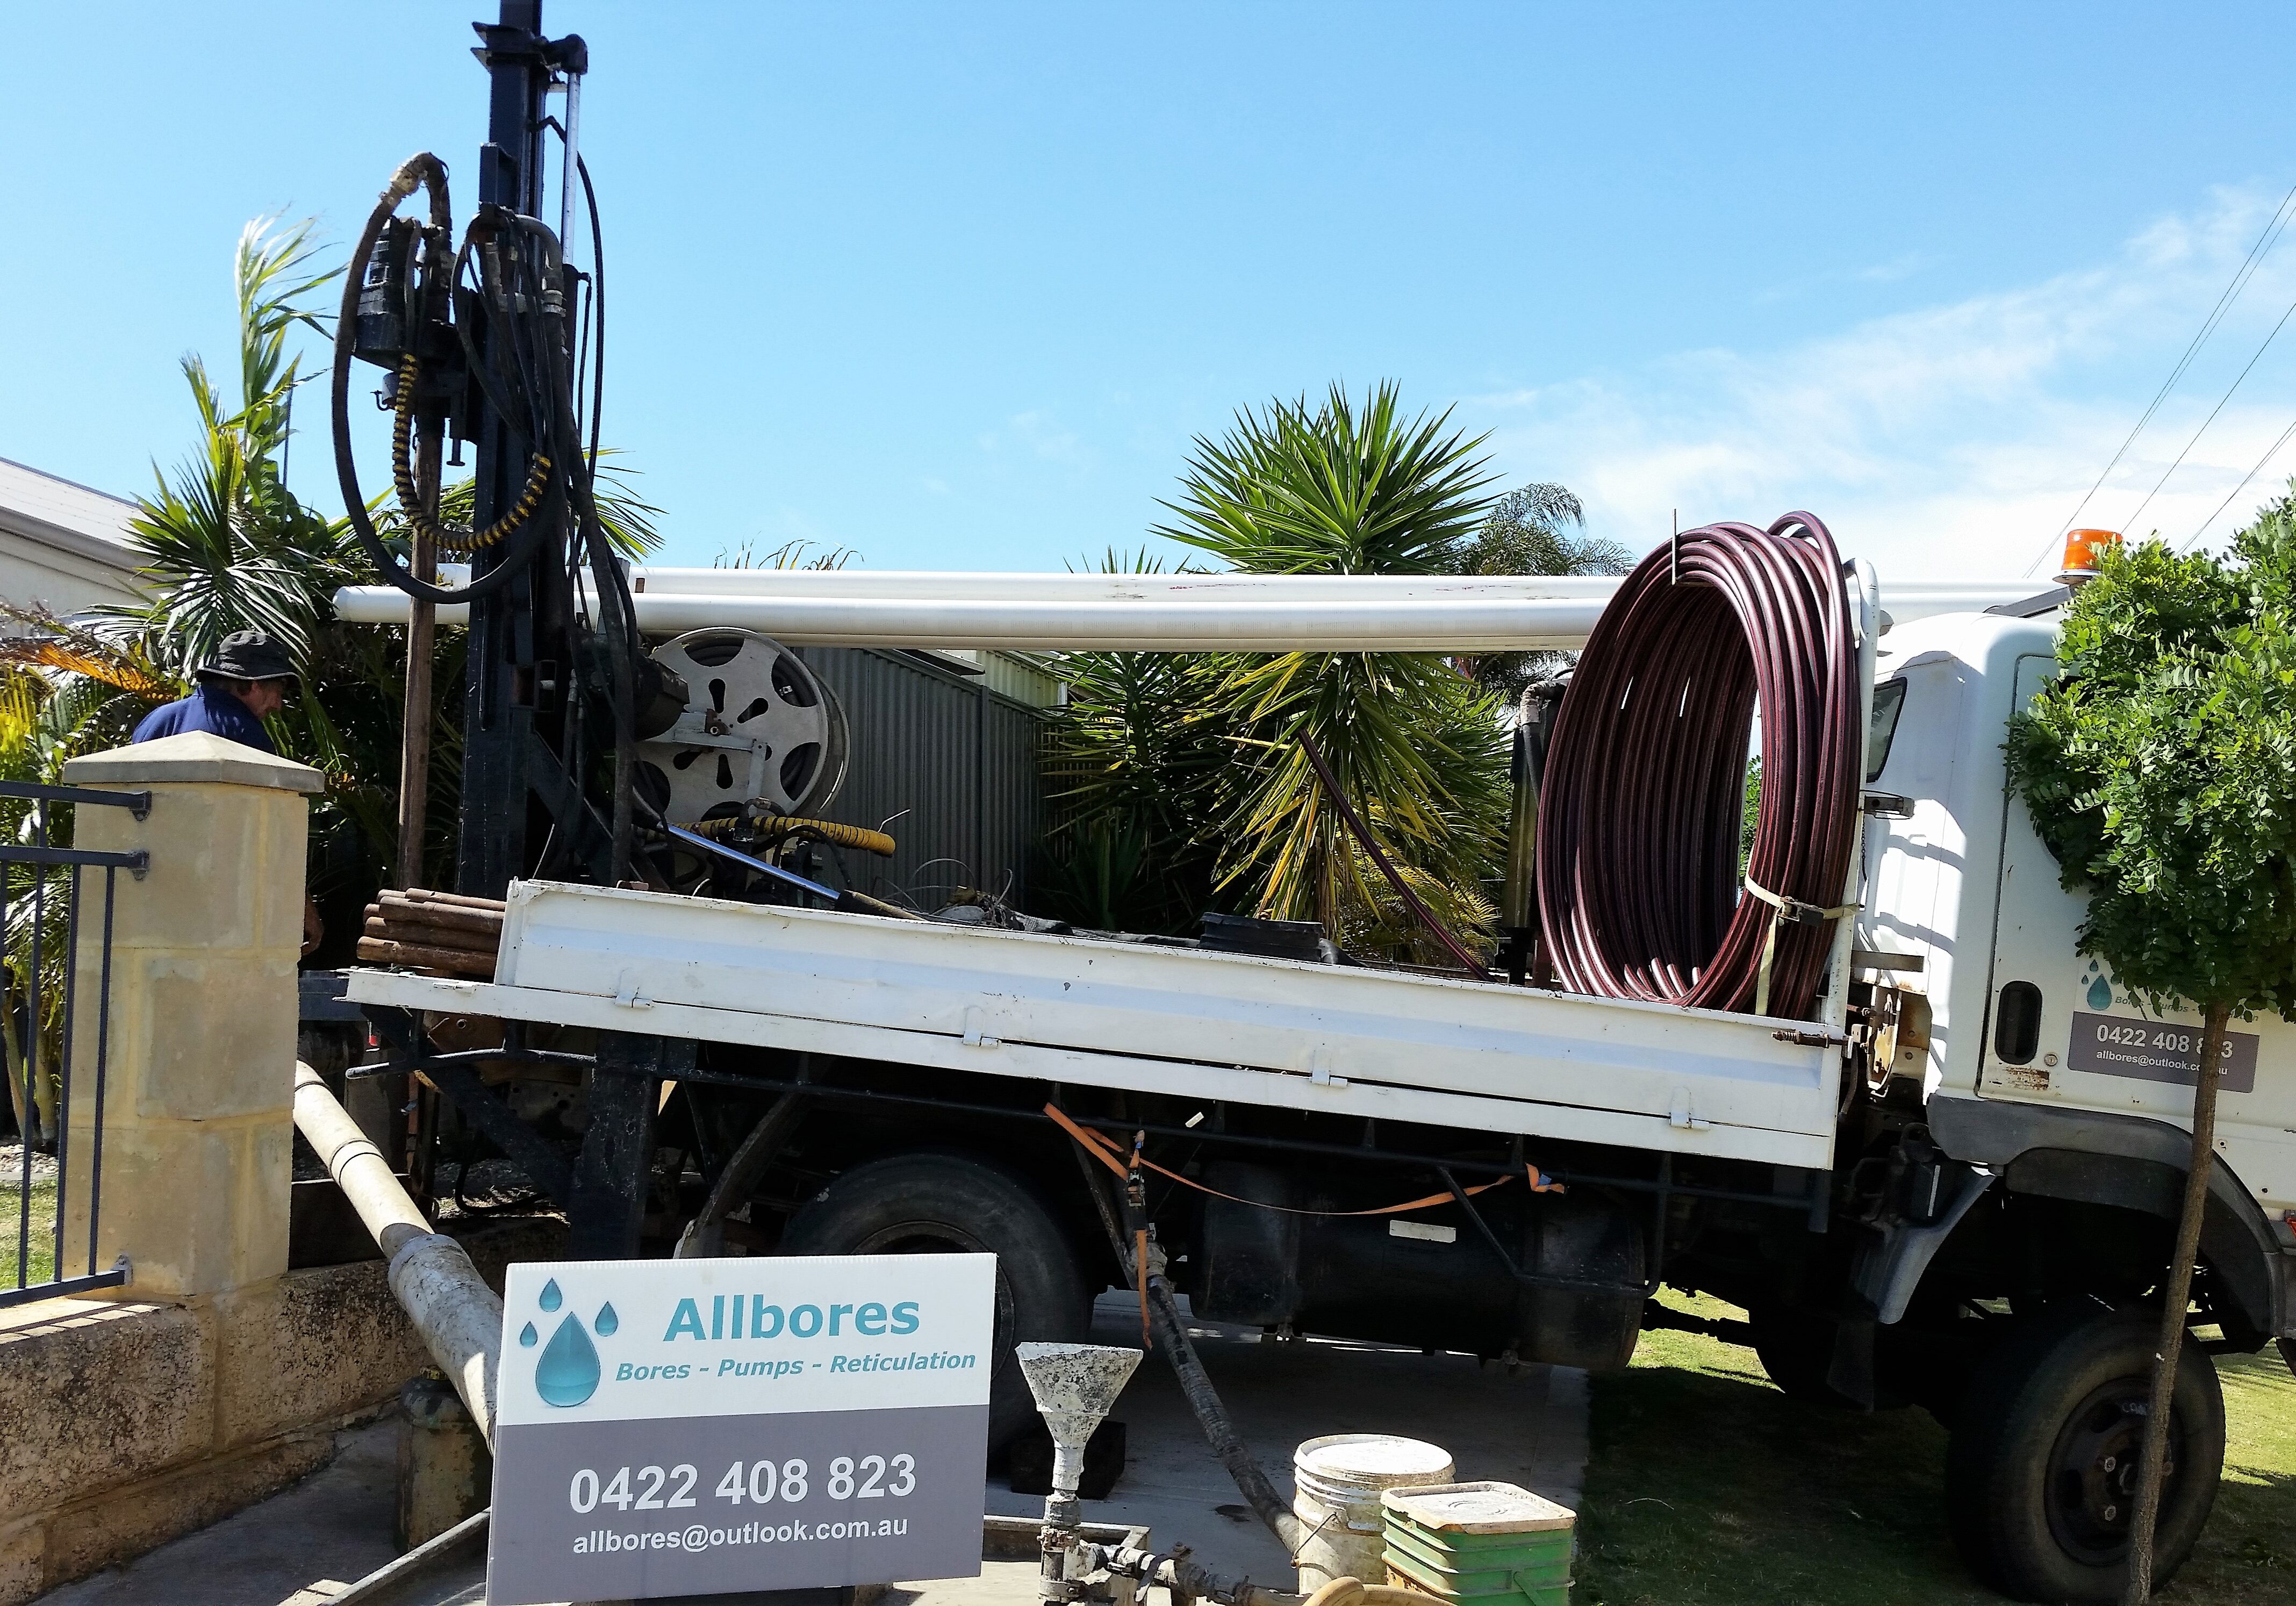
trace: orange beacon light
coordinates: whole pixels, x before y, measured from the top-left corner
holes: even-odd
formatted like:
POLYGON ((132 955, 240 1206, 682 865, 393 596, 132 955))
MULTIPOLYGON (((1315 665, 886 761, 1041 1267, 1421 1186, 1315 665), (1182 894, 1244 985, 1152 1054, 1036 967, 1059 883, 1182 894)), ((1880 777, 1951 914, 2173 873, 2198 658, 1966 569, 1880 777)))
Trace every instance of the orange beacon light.
POLYGON ((2070 530, 2066 537, 2060 572, 2054 577, 2060 584, 2076 587, 2096 577, 2100 571, 2102 556, 2106 548, 2119 546, 2122 539, 2120 532, 2103 529, 2082 529, 2070 530))

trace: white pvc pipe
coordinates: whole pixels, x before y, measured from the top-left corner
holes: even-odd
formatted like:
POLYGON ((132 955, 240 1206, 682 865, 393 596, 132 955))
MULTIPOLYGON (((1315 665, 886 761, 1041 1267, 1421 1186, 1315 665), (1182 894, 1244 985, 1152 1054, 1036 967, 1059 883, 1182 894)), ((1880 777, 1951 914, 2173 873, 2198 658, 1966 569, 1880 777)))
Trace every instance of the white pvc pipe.
POLYGON ((728 569, 640 566, 630 570, 633 590, 693 594, 864 597, 941 601, 1111 601, 1264 597, 1289 601, 1321 597, 1362 600, 1548 598, 1606 599, 1617 586, 1615 577, 1388 575, 1283 575, 1232 572, 1165 574, 974 571, 728 569))
MULTIPOLYGON (((999 650, 1292 651, 1474 652, 1582 647, 1618 582, 1612 578, 1398 577, 1122 576, 852 571, 652 569, 633 571, 639 627, 657 638, 710 626, 742 626, 793 644, 999 650)), ((1885 594, 1882 605, 1895 622, 2023 600, 2047 587, 2023 580, 1910 583, 1885 594)), ((409 602, 395 589, 348 587, 335 598, 340 617, 356 623, 404 623, 409 602)), ((467 609, 441 606, 439 625, 466 623, 467 609)))
POLYGON ((315 1069, 297 1062, 292 1108, 296 1125, 351 1203, 389 1261, 388 1282, 435 1360, 461 1397, 490 1449, 493 1444, 503 1306, 455 1240, 436 1233, 398 1183, 388 1162, 344 1110, 315 1069))

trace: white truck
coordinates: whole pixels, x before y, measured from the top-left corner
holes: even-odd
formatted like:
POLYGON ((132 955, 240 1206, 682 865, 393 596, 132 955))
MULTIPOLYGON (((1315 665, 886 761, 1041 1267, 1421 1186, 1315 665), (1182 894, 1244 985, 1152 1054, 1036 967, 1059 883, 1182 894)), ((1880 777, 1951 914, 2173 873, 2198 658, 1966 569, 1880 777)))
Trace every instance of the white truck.
MULTIPOLYGON (((2118 1598, 2161 1285, 2188 1156, 2198 1021, 2150 1015, 2074 946, 2081 909, 2004 779, 2005 724, 2053 671, 2057 594, 1983 608, 1982 592, 1901 601, 1885 621, 1870 585, 1862 600, 1871 713, 1854 930, 1840 943, 1814 1022, 1570 996, 1551 990, 1084 936, 1029 933, 542 882, 514 884, 492 982, 362 971, 349 994, 381 1020, 496 1020, 508 1029, 473 1051, 403 1036, 402 1064, 483 1062, 498 1097, 565 1103, 586 1033, 627 1073, 668 1074, 681 1092, 634 1152, 680 1151, 654 1178, 650 1230, 706 1249, 870 1253, 955 1246, 997 1252, 1002 1340, 1080 1335, 1093 1294, 1122 1280, 1078 1144, 1046 1106, 1152 1161, 1147 1198, 1172 1280, 1209 1318, 1600 1369, 1624 1365, 1645 1324, 1682 1322, 1653 1299, 1660 1286, 1713 1293, 1749 1313, 1742 1337, 1788 1393, 1869 1408, 1918 1403, 1952 1429, 1948 1496, 1963 1553, 1997 1588, 2036 1602, 2118 1598), (634 1065, 611 1044, 691 1041, 692 1056, 634 1065), (1431 1194, 1445 1201, 1398 1215, 1353 1214, 1431 1194)), ((2238 1022, 2227 1047, 2194 1327, 2179 1376, 2156 1577, 2187 1555, 2209 1514, 2225 1445, 2223 1402, 2207 1354, 2296 1340, 2296 1027, 2238 1022)), ((1196 613, 1126 644, 1255 644, 1168 587, 1075 576, 1033 624, 959 623, 980 644, 1076 644, 1084 602, 1196 613)), ((878 576, 790 581, 814 614, 746 596, 744 620, 798 635, 827 609, 840 631, 917 630, 948 614, 878 576)), ((1587 624, 1493 625, 1488 606, 1471 626, 1426 616, 1378 637, 1382 647, 1569 643, 1587 624)), ((999 1432, 1027 1419, 1010 1359, 996 1374, 999 1432)), ((1265 645, 1311 640, 1295 611, 1265 645)), ((1359 590, 1414 607, 1426 589, 1359 590)))

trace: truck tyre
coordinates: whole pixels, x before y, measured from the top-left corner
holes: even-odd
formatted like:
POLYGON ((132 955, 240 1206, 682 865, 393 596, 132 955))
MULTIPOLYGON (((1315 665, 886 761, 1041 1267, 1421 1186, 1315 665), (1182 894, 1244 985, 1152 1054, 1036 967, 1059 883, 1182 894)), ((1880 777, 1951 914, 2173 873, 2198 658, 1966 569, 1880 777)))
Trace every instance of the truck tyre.
POLYGON ((996 1453, 1036 1419, 1033 1401, 1012 1350, 1022 1340, 1077 1341, 1087 1336, 1091 1299, 1069 1241, 1045 1205, 1015 1176, 997 1167, 954 1154, 920 1153, 889 1157, 861 1164, 840 1175, 794 1215, 782 1238, 782 1253, 818 1255, 939 1252, 992 1252, 997 1259, 988 1448, 996 1453))
MULTIPOLYGON (((2090 1307, 2032 1318, 1988 1355, 1974 1375, 1949 1443, 1946 1487, 1951 1532, 1965 1561, 1985 1582, 2013 1598, 2031 1602, 2118 1602, 2126 1584, 2130 1520, 2159 1320, 2152 1315, 2112 1315, 2090 1307)), ((2213 1505, 2226 1442, 2224 1403, 2215 1370, 2208 1356, 2189 1341, 2180 1352, 2153 1568, 2155 1587, 2167 1581, 2191 1553, 2213 1505)))

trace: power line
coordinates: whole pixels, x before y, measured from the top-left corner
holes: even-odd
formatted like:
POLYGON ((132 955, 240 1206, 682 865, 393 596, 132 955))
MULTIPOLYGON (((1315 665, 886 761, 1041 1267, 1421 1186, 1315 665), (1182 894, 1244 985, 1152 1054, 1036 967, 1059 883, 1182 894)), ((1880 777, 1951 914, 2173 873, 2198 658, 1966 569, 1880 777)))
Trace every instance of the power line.
POLYGON ((2292 422, 2272 445, 2242 480, 2209 517, 2179 547, 2180 552, 2188 551, 2207 529, 2226 510, 2248 485, 2296 434, 2296 421, 2292 422))
MULTIPOLYGON (((2076 523, 2087 505, 2182 377, 2200 348, 2207 341, 2287 225, 2291 203, 2296 201, 2296 186, 2292 186, 2188 346, 2134 427, 2056 535, 2057 541, 2076 523)), ((2038 557, 2026 572, 2030 575, 2056 552, 2054 540, 2051 547, 2038 557)))
POLYGON ((2292 315, 2296 315, 2296 300, 2292 302, 2190 439, 2152 490, 2125 522, 2131 529, 2136 526, 2143 512, 2215 419, 2292 315))

